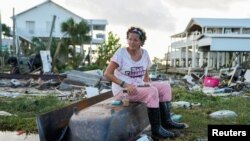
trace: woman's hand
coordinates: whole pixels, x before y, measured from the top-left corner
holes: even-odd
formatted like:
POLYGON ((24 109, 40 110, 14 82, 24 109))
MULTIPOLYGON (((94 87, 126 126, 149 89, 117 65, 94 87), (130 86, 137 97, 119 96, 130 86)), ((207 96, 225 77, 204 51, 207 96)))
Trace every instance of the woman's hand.
POLYGON ((128 92, 129 95, 136 94, 137 92, 137 87, 135 85, 131 84, 129 84, 125 83, 124 86, 124 88, 126 88, 128 92))
POLYGON ((150 87, 151 86, 150 82, 144 82, 144 87, 150 87))

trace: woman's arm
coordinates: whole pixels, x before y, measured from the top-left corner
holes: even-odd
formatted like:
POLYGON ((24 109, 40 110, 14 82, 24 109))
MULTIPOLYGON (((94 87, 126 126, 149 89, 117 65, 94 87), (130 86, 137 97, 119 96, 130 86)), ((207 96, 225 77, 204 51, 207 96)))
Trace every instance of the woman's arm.
POLYGON ((115 69, 116 69, 120 66, 118 64, 112 61, 111 61, 106 69, 104 73, 104 76, 109 80, 119 85, 123 82, 115 76, 114 73, 115 69))
POLYGON ((143 81, 145 82, 149 82, 150 80, 149 76, 149 72, 150 71, 146 70, 143 81))
POLYGON ((129 84, 117 78, 114 74, 115 69, 119 67, 118 64, 112 61, 111 61, 108 66, 104 74, 105 77, 111 81, 119 85, 124 88, 126 88, 128 92, 128 94, 135 93, 136 93, 137 89, 136 91, 136 86, 135 86, 131 84, 129 84), (122 83, 122 86, 121 85, 122 83))

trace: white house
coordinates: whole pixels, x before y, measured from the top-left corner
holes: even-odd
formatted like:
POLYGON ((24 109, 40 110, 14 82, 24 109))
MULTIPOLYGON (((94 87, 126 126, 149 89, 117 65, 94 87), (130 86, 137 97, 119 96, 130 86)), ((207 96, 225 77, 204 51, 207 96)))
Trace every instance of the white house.
POLYGON ((249 61, 250 51, 250 19, 227 19, 205 18, 192 18, 184 31, 180 33, 171 36, 171 45, 169 48, 169 52, 165 55, 167 60, 171 62, 171 66, 176 67, 176 66, 183 67, 190 67, 195 68, 204 66, 205 64, 209 67, 218 69, 222 66, 234 66, 235 63, 239 64, 245 61, 249 61))
POLYGON ((85 19, 75 14, 63 7, 59 5, 51 0, 47 0, 47 1, 35 6, 20 13, 15 15, 14 18, 12 17, 15 21, 15 32, 18 37, 20 37, 25 40, 30 42, 31 41, 33 37, 45 38, 49 38, 51 29, 53 22, 54 17, 56 17, 55 20, 54 29, 51 35, 55 38, 59 38, 63 37, 63 33, 61 31, 61 24, 66 21, 70 18, 73 18, 76 23, 80 22, 82 20, 86 20, 89 25, 91 30, 89 34, 91 35, 92 39, 85 49, 85 51, 89 49, 91 50, 90 53, 91 58, 93 53, 92 49, 96 47, 96 45, 97 45, 105 41, 106 36, 106 32, 107 20, 103 19, 85 19))
MULTIPOLYGON (((53 0, 48 0, 44 2, 31 8, 16 15, 15 14, 16 27, 16 31, 19 36, 22 36, 28 38, 28 39, 32 39, 32 37, 49 37, 53 19, 54 14, 56 16, 55 25, 53 32, 53 37, 57 37, 59 38, 63 36, 63 34, 60 30, 61 26, 61 23, 64 22, 70 18, 72 18, 77 22, 79 22, 84 19, 52 1, 53 0)), ((91 27, 91 33, 93 38, 92 42, 93 44, 97 44, 105 40, 105 34, 107 22, 107 20, 97 19, 85 19, 91 27)))

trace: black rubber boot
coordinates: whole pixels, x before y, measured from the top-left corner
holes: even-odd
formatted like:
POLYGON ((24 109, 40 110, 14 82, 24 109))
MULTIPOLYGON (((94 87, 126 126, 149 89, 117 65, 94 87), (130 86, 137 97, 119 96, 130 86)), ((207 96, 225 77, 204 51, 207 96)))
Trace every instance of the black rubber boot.
POLYGON ((160 112, 162 124, 163 128, 168 129, 176 128, 177 129, 181 129, 186 128, 186 124, 181 123, 177 123, 173 121, 172 121, 171 117, 170 110, 171 103, 169 102, 160 102, 160 112))
POLYGON ((151 126, 152 136, 155 136, 163 138, 174 138, 175 136, 175 134, 169 131, 168 131, 161 126, 160 115, 160 109, 158 108, 148 108, 148 113, 149 121, 151 126))

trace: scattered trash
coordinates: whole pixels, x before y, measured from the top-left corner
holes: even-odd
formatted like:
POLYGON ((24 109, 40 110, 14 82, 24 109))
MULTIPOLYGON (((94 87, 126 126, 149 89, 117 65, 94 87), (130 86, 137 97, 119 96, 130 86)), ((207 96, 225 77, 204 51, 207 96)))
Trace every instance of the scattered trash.
POLYGON ((235 96, 240 96, 244 93, 242 92, 232 92, 232 94, 230 95, 235 96))
POLYGON ((195 85, 195 82, 193 82, 193 77, 189 75, 186 75, 182 78, 185 79, 189 84, 194 85, 195 85))
POLYGON ((41 50, 40 53, 42 64, 42 69, 44 74, 50 74, 52 69, 52 65, 50 64, 52 64, 52 60, 50 51, 48 50, 41 50))
POLYGON ((193 107, 197 107, 201 106, 201 103, 195 102, 193 103, 191 103, 192 108, 193 107))
POLYGON ((220 79, 215 77, 205 76, 203 84, 205 87, 218 87, 220 80, 220 79))
POLYGON ((212 96, 229 96, 233 94, 233 89, 231 88, 219 88, 207 87, 203 87, 202 91, 203 91, 204 94, 212 96))
POLYGON ((83 89, 75 89, 71 91, 71 94, 66 96, 64 93, 63 97, 64 96, 68 97, 66 98, 71 101, 75 101, 83 99, 87 98, 86 97, 86 91, 83 89))
POLYGON ((10 83, 3 80, 0 80, 0 87, 8 87, 12 85, 8 84, 10 83))
POLYGON ((114 100, 113 102, 112 100, 112 105, 121 105, 122 103, 122 101, 118 100, 114 100))
POLYGON ((0 116, 12 116, 12 114, 8 112, 4 111, 0 111, 0 116))
POLYGON ((21 85, 20 81, 16 79, 11 79, 10 83, 11 83, 13 87, 17 87, 21 85))
POLYGON ((145 134, 143 134, 138 137, 140 138, 135 141, 153 141, 153 139, 149 136, 145 134))
POLYGON ((86 88, 86 92, 87 98, 89 98, 95 96, 99 94, 99 92, 98 88, 92 87, 86 87, 85 90, 86 88))
POLYGON ((20 93, 8 92, 0 92, 0 96, 10 97, 15 98, 18 96, 20 96, 20 93))
POLYGON ((183 101, 180 101, 176 102, 171 102, 172 107, 175 108, 190 108, 191 105, 190 102, 183 101))
POLYGON ((217 94, 220 93, 229 93, 233 92, 233 89, 231 88, 218 88, 220 89, 215 89, 214 93, 216 94, 217 92, 217 94))
POLYGON ((245 82, 250 82, 250 70, 247 70, 244 76, 245 80, 245 82))
POLYGON ((175 84, 175 82, 170 76, 168 81, 167 81, 171 86, 175 84))
POLYGON ((214 112, 209 115, 211 118, 217 119, 232 118, 236 118, 237 116, 237 115, 234 111, 226 110, 222 110, 214 112))
POLYGON ((195 85, 189 89, 195 91, 200 91, 201 90, 201 86, 197 85, 195 85))
POLYGON ((215 88, 209 87, 203 87, 202 91, 203 91, 204 94, 213 94, 215 90, 215 88))
POLYGON ((176 114, 171 113, 171 119, 176 122, 180 122, 182 119, 182 115, 176 114))
POLYGON ((212 96, 222 96, 220 97, 230 96, 233 94, 231 93, 224 93, 214 94, 214 93, 210 95, 212 96))

